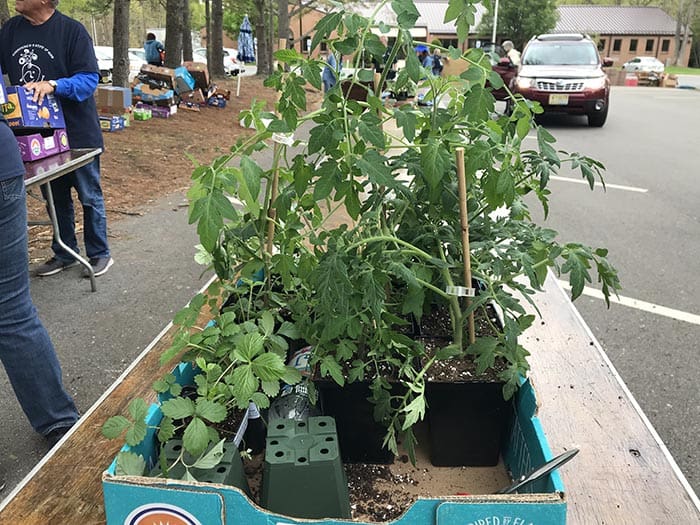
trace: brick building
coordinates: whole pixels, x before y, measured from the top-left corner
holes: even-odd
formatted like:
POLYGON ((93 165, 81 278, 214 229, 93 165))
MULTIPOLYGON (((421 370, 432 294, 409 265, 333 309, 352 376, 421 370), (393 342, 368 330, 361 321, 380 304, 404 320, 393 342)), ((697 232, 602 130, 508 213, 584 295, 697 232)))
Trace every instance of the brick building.
MULTIPOLYGON (((617 67, 635 56, 654 56, 668 65, 673 61, 676 46, 675 37, 676 21, 659 7, 577 5, 558 7, 559 19, 553 33, 585 33, 596 39, 601 55, 611 58, 617 67)), ((444 47, 457 46, 456 30, 453 22, 444 23, 444 18, 448 3, 444 0, 415 0, 415 5, 420 15, 412 32, 416 41, 430 42, 438 38, 444 47)), ((301 29, 301 34, 310 34, 318 21, 326 14, 322 11, 308 8, 301 18, 294 16, 289 24, 296 39, 301 29)), ((474 23, 471 27, 468 42, 461 47, 477 47, 488 39, 476 37, 476 30, 484 16, 490 16, 484 5, 478 4, 474 23)), ((377 17, 388 24, 395 23, 393 10, 386 8, 377 17)), ((692 44, 691 35, 681 58, 681 64, 688 65, 692 44)), ((354 9, 368 17, 377 5, 365 4, 354 9)), ((500 43, 505 37, 499 36, 496 40, 500 43)))
MULTIPOLYGON (((614 59, 614 65, 618 66, 636 56, 654 56, 668 66, 674 60, 676 44, 675 40, 676 20, 657 7, 617 6, 575 5, 558 7, 560 17, 554 32, 563 33, 587 33, 597 40, 600 55, 614 59)), ((689 37, 681 59, 683 65, 688 65, 693 37, 689 37)))

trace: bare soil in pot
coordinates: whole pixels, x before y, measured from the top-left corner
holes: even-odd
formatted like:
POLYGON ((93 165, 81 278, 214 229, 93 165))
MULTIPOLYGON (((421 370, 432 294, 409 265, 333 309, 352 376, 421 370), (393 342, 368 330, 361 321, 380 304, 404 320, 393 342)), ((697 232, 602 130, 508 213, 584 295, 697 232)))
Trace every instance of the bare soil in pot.
MULTIPOLYGON (((481 374, 476 373, 477 365, 470 355, 465 358, 458 358, 436 361, 426 374, 426 381, 431 382, 453 382, 468 381, 501 382, 497 374, 506 368, 506 362, 497 360, 495 366, 481 374)), ((432 356, 436 350, 450 344, 452 333, 449 312, 447 308, 440 307, 423 316, 419 322, 420 332, 418 339, 423 343, 428 357, 432 356)), ((485 313, 483 309, 478 309, 474 314, 474 320, 476 337, 497 336, 494 325, 500 326, 500 321, 493 306, 487 305, 485 313)), ((468 335, 465 330, 464 336, 467 341, 468 335)))
MULTIPOLYGON (((512 482, 502 462, 492 467, 435 467, 429 462, 427 446, 419 446, 417 450, 417 462, 415 466, 411 464, 407 455, 402 454, 395 459, 394 463, 385 465, 360 463, 345 464, 353 520, 367 522, 383 522, 397 519, 419 498, 441 497, 470 494, 492 494, 512 482)), ((253 501, 258 503, 262 477, 264 454, 260 454, 244 461, 246 474, 253 496, 253 501)), ((427 442, 427 427, 421 423, 416 430, 420 444, 427 442)))
MULTIPOLYGON (((433 465, 443 467, 466 466, 492 466, 498 463, 503 439, 507 433, 513 412, 512 403, 504 399, 502 394, 503 382, 497 375, 508 365, 504 360, 496 360, 495 366, 477 374, 477 364, 472 355, 434 362, 426 375, 426 394, 430 457, 433 465)), ((451 327, 449 313, 446 308, 436 308, 428 315, 421 319, 421 341, 429 358, 439 349, 451 343, 451 327)), ((496 336, 496 327, 501 325, 494 308, 489 305, 484 309, 477 310, 474 315, 475 332, 477 337, 496 336)))

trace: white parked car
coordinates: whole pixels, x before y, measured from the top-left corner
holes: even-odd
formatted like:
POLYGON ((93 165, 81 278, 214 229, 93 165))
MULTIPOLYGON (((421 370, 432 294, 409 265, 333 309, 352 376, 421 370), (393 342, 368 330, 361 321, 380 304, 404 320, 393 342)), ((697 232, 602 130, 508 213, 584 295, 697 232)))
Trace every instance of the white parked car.
POLYGON ((145 49, 142 47, 139 48, 137 47, 135 48, 128 48, 129 53, 134 55, 141 60, 141 61, 146 62, 145 53, 145 49))
MULTIPOLYGON (((95 52, 98 62, 98 66, 100 70, 100 82, 105 83, 111 83, 113 74, 113 48, 109 46, 94 46, 95 52)), ((128 79, 130 83, 139 73, 142 65, 146 63, 145 60, 141 59, 138 54, 134 52, 131 47, 128 52, 129 68, 129 74, 128 79)))
MULTIPOLYGON (((237 50, 229 48, 223 48, 223 58, 224 72, 228 75, 235 76, 244 71, 244 65, 237 62, 237 50)), ((206 52, 206 48, 196 48, 193 50, 194 60, 198 62, 207 63, 206 52)))
POLYGON ((142 66, 147 63, 145 60, 135 53, 130 49, 128 53, 129 65, 129 82, 132 82, 134 79, 140 72, 142 66))
POLYGON ((112 47, 106 46, 94 46, 95 55, 97 59, 101 83, 112 83, 113 61, 113 51, 112 47))
POLYGON ((622 65, 623 70, 632 72, 636 71, 662 73, 664 72, 664 65, 661 61, 654 57, 647 57, 644 56, 640 57, 635 57, 622 65))

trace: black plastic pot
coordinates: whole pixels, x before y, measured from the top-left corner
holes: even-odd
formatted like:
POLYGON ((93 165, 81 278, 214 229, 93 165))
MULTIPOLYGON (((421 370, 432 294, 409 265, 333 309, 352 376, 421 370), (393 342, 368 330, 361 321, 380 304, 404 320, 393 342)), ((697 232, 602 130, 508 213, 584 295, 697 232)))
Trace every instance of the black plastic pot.
POLYGON ((428 382, 426 386, 427 416, 429 432, 430 460, 434 466, 495 466, 498 462, 503 442, 508 433, 514 411, 511 400, 504 400, 502 392, 502 383, 485 382, 461 383, 428 382))
POLYGON ((335 419, 341 456, 344 463, 365 463, 388 464, 393 462, 394 454, 382 446, 383 440, 386 433, 386 427, 375 421, 373 415, 374 406, 369 400, 371 393, 368 382, 354 382, 341 387, 332 380, 313 380, 319 395, 319 403, 322 413, 335 419))

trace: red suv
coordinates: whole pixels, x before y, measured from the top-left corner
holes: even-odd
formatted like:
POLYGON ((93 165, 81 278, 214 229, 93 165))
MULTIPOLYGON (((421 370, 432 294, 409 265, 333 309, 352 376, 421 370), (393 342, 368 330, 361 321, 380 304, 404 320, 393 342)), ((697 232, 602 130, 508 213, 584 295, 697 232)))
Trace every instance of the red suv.
MULTIPOLYGON (((604 125, 608 114, 610 85, 603 67, 611 65, 610 61, 602 62, 595 43, 587 36, 580 34, 544 34, 533 38, 526 46, 521 57, 521 64, 517 74, 510 83, 511 92, 520 94, 526 99, 539 102, 546 113, 586 114, 589 126, 600 127, 604 125)), ((508 110, 512 109, 513 102, 508 100, 508 110)))

